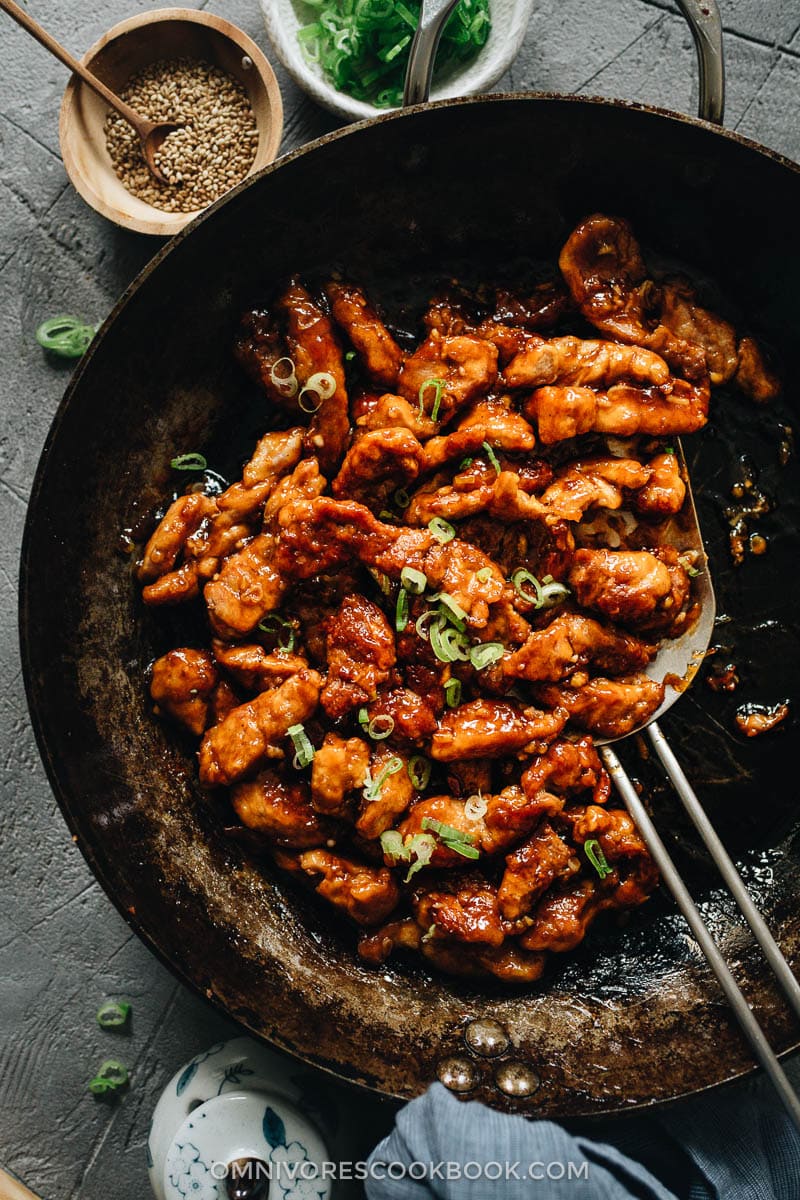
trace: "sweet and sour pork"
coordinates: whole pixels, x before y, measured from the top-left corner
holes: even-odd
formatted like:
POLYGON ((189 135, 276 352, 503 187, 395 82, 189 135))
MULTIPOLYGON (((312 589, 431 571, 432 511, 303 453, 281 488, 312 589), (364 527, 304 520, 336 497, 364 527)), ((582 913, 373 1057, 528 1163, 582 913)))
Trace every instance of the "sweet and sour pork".
POLYGON ((599 914, 641 905, 657 885, 656 870, 627 813, 608 806, 611 788, 593 739, 620 737, 648 720, 663 702, 665 683, 653 674, 659 643, 682 633, 695 617, 689 561, 665 532, 687 494, 672 439, 706 423, 712 386, 730 381, 764 402, 779 386, 758 345, 700 303, 686 280, 652 277, 627 222, 597 214, 580 223, 561 250, 560 277, 525 287, 442 292, 423 317, 417 342, 392 327, 359 285, 337 277, 318 292, 293 278, 272 305, 243 317, 234 353, 287 427, 264 434, 238 480, 221 492, 196 481, 167 505, 136 565, 146 605, 192 605, 191 642, 156 659, 149 685, 156 712, 198 741, 199 783, 214 790, 264 853, 360 927, 360 953, 376 965, 400 948, 447 972, 528 984, 540 978, 549 955, 574 949, 599 914), (599 336, 576 333, 587 320, 599 336), (204 620, 209 636, 194 645, 204 620))

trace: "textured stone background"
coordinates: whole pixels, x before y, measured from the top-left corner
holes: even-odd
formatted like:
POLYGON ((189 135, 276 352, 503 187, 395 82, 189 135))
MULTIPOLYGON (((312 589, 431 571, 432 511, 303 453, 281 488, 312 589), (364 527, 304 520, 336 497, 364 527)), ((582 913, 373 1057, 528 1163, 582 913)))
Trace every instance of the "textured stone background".
MULTIPOLYGON (((68 183, 58 154, 57 118, 66 72, 4 15, 0 15, 0 186, 3 220, 0 260, 0 327, 3 335, 0 452, 0 642, 4 683, 0 695, 0 742, 3 758, 0 833, 0 1162, 48 1200, 143 1200, 147 1193, 143 1148, 149 1119, 160 1089, 179 1064, 235 1028, 171 977, 130 932, 101 891, 71 840, 49 791, 29 727, 17 650, 16 593, 19 547, 31 481, 49 424, 70 372, 47 363, 32 336, 37 323, 51 314, 72 309, 98 321, 157 248, 156 241, 119 230, 85 206, 68 183), (133 1028, 118 1053, 133 1069, 133 1086, 118 1106, 96 1103, 86 1090, 86 1079, 113 1044, 93 1020, 99 1001, 108 994, 128 996, 134 1003, 133 1028)), ((497 90, 555 90, 635 99, 690 113, 696 111, 696 72, 690 34, 672 3, 651 0, 536 0, 524 48, 497 90)), ((800 6, 793 0, 722 0, 728 70, 727 126, 800 160, 800 6)), ((139 0, 30 0, 30 11, 79 54, 113 23, 152 5, 139 0)), ((334 119, 308 101, 279 69, 286 112, 283 152, 335 127, 334 119)), ((362 1128, 366 1150, 391 1121, 392 1108, 341 1090, 342 1103, 362 1128)), ((267 49, 257 0, 185 1, 231 18, 267 49)))

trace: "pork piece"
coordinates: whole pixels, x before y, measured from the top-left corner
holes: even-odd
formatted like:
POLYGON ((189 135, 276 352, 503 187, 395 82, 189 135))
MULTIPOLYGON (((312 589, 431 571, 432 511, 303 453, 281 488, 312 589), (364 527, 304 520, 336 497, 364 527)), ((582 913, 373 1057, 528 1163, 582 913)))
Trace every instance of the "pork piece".
POLYGON ((428 525, 433 518, 440 518, 450 521, 462 521, 485 511, 505 522, 520 520, 530 521, 538 518, 555 521, 559 518, 531 493, 546 487, 553 479, 552 468, 542 460, 533 458, 521 465, 519 470, 501 469, 499 474, 486 458, 477 459, 450 479, 446 472, 438 473, 424 483, 414 494, 405 515, 406 523, 415 526, 428 525))
POLYGON ((738 730, 749 738, 755 737, 771 731, 784 721, 789 716, 790 706, 788 700, 771 706, 750 704, 744 704, 736 711, 735 720, 738 730))
MULTIPOLYGON (((467 843, 480 848, 485 834, 485 824, 483 818, 466 816, 465 801, 445 794, 423 798, 414 804, 398 827, 399 834, 406 840, 423 833, 430 835, 432 831, 426 826, 429 820, 446 825, 459 832, 467 843)), ((463 868, 467 860, 456 851, 450 848, 434 833, 435 846, 430 861, 430 866, 443 868, 458 867, 463 868)))
POLYGON ((670 378, 670 370, 663 358, 639 346, 621 345, 615 342, 586 340, 571 336, 564 336, 537 343, 533 341, 509 362, 502 372, 501 383, 508 388, 538 388, 549 385, 593 385, 605 387, 622 380, 658 386, 666 384, 670 378))
POLYGON ((268 653, 263 646, 256 644, 231 644, 215 639, 212 645, 215 660, 233 679, 249 691, 260 692, 277 686, 309 665, 302 655, 281 651, 268 653))
POLYGON ((303 849, 323 845, 332 834, 334 828, 331 822, 321 818, 312 806, 307 782, 300 780, 286 781, 274 770, 261 771, 253 780, 236 784, 231 791, 231 803, 241 823, 263 835, 276 845, 291 848, 303 849))
POLYGON ((496 977, 507 983, 528 983, 538 980, 544 970, 546 955, 526 952, 515 941, 506 941, 498 947, 452 941, 434 936, 429 937, 416 921, 408 919, 392 922, 372 934, 365 935, 359 943, 359 955, 367 961, 376 965, 385 962, 395 947, 417 951, 435 966, 449 974, 471 977, 496 977))
POLYGON ((374 507, 382 507, 390 492, 413 481, 426 466, 425 451, 413 433, 403 428, 389 428, 365 432, 356 439, 346 454, 340 470, 331 485, 332 494, 338 498, 350 498, 374 507))
POLYGON ((658 709, 664 698, 664 683, 659 683, 640 673, 636 673, 611 680, 601 677, 591 679, 580 687, 572 687, 567 684, 542 684, 537 687, 537 694, 541 702, 549 706, 561 706, 569 712, 569 719, 578 726, 600 736, 612 738, 623 736, 648 721, 658 709))
POLYGON ((690 378, 700 378, 706 368, 704 351, 660 321, 661 297, 658 289, 649 278, 638 244, 628 221, 595 213, 579 224, 567 240, 560 254, 559 265, 573 299, 585 317, 602 332, 627 343, 636 343, 660 354, 690 378))
POLYGON ((367 373, 373 381, 387 388, 394 388, 403 359, 403 353, 359 287, 334 281, 327 285, 326 291, 330 301, 333 318, 344 331, 358 353, 367 373))
POLYGON ((508 920, 516 920, 528 914, 536 901, 556 880, 568 880, 580 870, 581 864, 573 848, 562 839, 549 822, 545 820, 527 840, 506 858, 506 868, 499 888, 497 897, 500 913, 508 920))
POLYGON ((287 321, 286 339, 288 354, 293 360, 298 382, 302 388, 313 374, 324 372, 333 376, 336 386, 332 395, 323 400, 312 416, 305 440, 306 452, 317 457, 324 475, 333 475, 345 451, 349 437, 350 427, 343 355, 330 320, 298 281, 292 281, 276 307, 285 314, 287 321))
POLYGON ((550 889, 539 902, 532 914, 533 925, 520 939, 520 945, 525 949, 537 952, 546 951, 560 953, 571 951, 583 941, 590 926, 602 910, 615 907, 610 889, 603 890, 594 880, 579 877, 564 887, 550 889))
POLYGON ((278 569, 290 576, 304 578, 355 556, 364 564, 396 580, 406 566, 422 571, 433 589, 445 591, 467 612, 470 624, 476 629, 486 625, 490 606, 507 598, 512 594, 499 568, 478 549, 456 538, 444 545, 439 544, 428 530, 403 528, 382 523, 364 506, 352 501, 337 501, 324 496, 285 515, 277 560, 278 569), (478 573, 488 570, 487 578, 478 578, 478 573))
POLYGON ((369 778, 374 782, 384 775, 378 795, 372 799, 363 798, 360 807, 360 813, 356 823, 356 829, 365 838, 374 839, 393 826, 395 822, 409 807, 415 795, 415 790, 407 770, 407 761, 387 747, 379 744, 372 753, 369 770, 369 778), (388 766, 396 766, 399 761, 400 769, 384 774, 388 766))
POLYGON ((767 365, 758 344, 750 337, 745 336, 739 343, 739 359, 735 382, 745 393, 758 403, 765 403, 775 398, 781 392, 781 384, 779 378, 767 365))
POLYGON ((422 318, 422 324, 428 333, 436 332, 446 337, 455 337, 467 334, 473 335, 479 318, 474 297, 459 289, 452 288, 443 291, 433 297, 426 312, 422 318))
POLYGON ((598 507, 615 510, 621 507, 626 497, 626 492, 635 492, 650 480, 651 469, 634 459, 598 456, 577 460, 557 471, 555 481, 542 493, 541 502, 544 508, 564 520, 579 521, 588 509, 598 507))
POLYGON ((399 687, 379 693, 378 698, 367 706, 367 716, 370 723, 374 720, 378 722, 378 728, 386 728, 391 721, 392 731, 387 739, 387 744, 422 747, 434 732, 437 726, 436 714, 430 704, 411 687, 399 687))
POLYGON ((284 757, 284 751, 281 745, 290 727, 305 722, 316 710, 323 680, 316 671, 304 669, 277 688, 262 693, 252 700, 236 708, 206 733, 199 751, 200 781, 207 786, 223 786, 233 783, 255 769, 266 759, 284 757))
POLYGON ((137 573, 139 580, 143 582, 155 580, 173 569, 188 539, 215 509, 214 499, 201 493, 191 493, 179 497, 171 504, 147 543, 137 573))
MULTIPOLYGON (((609 809, 588 804, 585 808, 569 810, 570 835, 576 843, 582 845, 588 840, 596 838, 609 865, 614 865, 629 860, 641 859, 646 860, 647 874, 656 878, 656 871, 648 850, 630 816, 623 809, 609 809)), ((561 817, 562 821, 567 817, 566 811, 561 817)))
POLYGON ((567 523, 551 525, 543 521, 527 521, 505 522, 493 519, 488 513, 481 513, 467 519, 459 525, 459 535, 464 541, 475 545, 497 565, 509 579, 519 567, 524 567, 540 579, 549 574, 559 580, 565 578, 574 548, 574 541, 567 523))
POLYGON ((449 884, 447 880, 430 890, 420 887, 416 889, 412 897, 412 910, 418 925, 429 932, 430 937, 441 936, 468 944, 474 943, 499 947, 508 935, 514 932, 514 925, 503 919, 498 904, 497 889, 480 876, 460 875, 456 883, 449 884))
POLYGON ((534 760, 523 774, 520 781, 526 796, 536 798, 543 789, 569 797, 591 788, 594 804, 605 804, 610 794, 610 779, 601 762, 590 737, 585 736, 572 741, 558 739, 550 745, 545 753, 534 760))
POLYGON ((299 868, 313 878, 322 877, 315 887, 318 894, 337 907, 342 909, 359 924, 369 926, 384 921, 397 905, 400 897, 399 890, 390 870, 384 867, 374 867, 319 849, 306 851, 299 856, 299 868))
POLYGON ((152 668, 150 694, 156 706, 196 736, 201 736, 207 726, 213 694, 218 683, 219 676, 212 658, 206 651, 187 648, 180 648, 169 652, 155 661, 152 668))
POLYGON ((547 744, 559 733, 566 723, 566 713, 552 705, 556 711, 546 712, 505 701, 481 699, 467 703, 445 714, 440 721, 431 743, 430 756, 438 761, 449 762, 465 759, 506 757, 534 753, 541 743, 547 744))
POLYGON ((354 709, 376 699, 379 687, 387 681, 396 660, 394 635, 384 614, 377 606, 363 596, 353 594, 345 597, 337 612, 327 620, 327 647, 328 677, 320 699, 327 716, 334 720, 345 716, 354 709))
POLYGON ((316 750, 311 769, 311 800, 314 807, 320 813, 336 815, 346 815, 346 802, 349 795, 363 787, 370 761, 370 747, 359 737, 344 739, 330 731, 325 736, 322 746, 316 750))
POLYGON ((539 335, 528 331, 522 327, 500 322, 488 317, 479 325, 475 331, 477 335, 492 343, 496 347, 498 354, 498 365, 502 369, 517 355, 530 346, 537 344, 542 340, 539 335))
POLYGON ((248 635, 265 616, 279 607, 287 588, 287 582, 276 565, 276 527, 282 509, 319 495, 325 486, 325 479, 320 475, 317 460, 310 458, 300 462, 293 472, 277 485, 265 504, 264 517, 265 529, 241 550, 226 557, 218 574, 205 586, 204 595, 212 628, 221 639, 233 639, 248 635))
POLYGON ((672 624, 689 592, 688 577, 683 567, 676 561, 672 571, 654 554, 646 551, 596 549, 578 549, 575 553, 568 580, 579 606, 599 612, 612 621, 635 628, 648 629, 672 624))
POLYGON ((717 385, 727 382, 735 375, 738 364, 738 351, 736 331, 730 323, 699 305, 693 288, 686 279, 673 279, 662 282, 655 290, 660 304, 659 320, 674 336, 677 342, 685 342, 701 351, 712 384, 717 385))
POLYGON ((299 413, 296 394, 290 394, 289 389, 273 382, 272 371, 278 361, 288 355, 275 313, 263 307, 246 312, 242 317, 234 344, 234 355, 248 376, 264 391, 271 401, 295 415, 299 413))
POLYGON ((503 659, 501 663, 503 672, 507 678, 556 682, 591 664, 599 669, 616 675, 646 666, 654 657, 656 648, 634 636, 606 626, 593 619, 574 612, 565 612, 555 617, 544 629, 534 630, 521 647, 503 659))
POLYGON ((528 422, 501 400, 485 400, 474 405, 459 421, 454 431, 445 436, 432 438, 425 446, 425 470, 436 469, 452 458, 461 458, 482 451, 487 443, 495 450, 500 449, 509 453, 528 453, 534 448, 536 439, 528 422))
POLYGON ((664 436, 695 432, 706 423, 710 393, 706 384, 690 384, 683 380, 674 379, 667 389, 637 387, 627 383, 618 383, 603 391, 596 391, 589 387, 551 386, 537 388, 522 405, 525 416, 536 421, 539 439, 545 446, 591 431, 622 436, 645 434, 664 436))
POLYGON ((390 393, 379 395, 365 393, 356 397, 352 406, 353 419, 357 429, 373 430, 399 427, 409 430, 421 441, 431 437, 436 431, 437 425, 425 414, 420 414, 418 402, 414 404, 403 398, 390 393))
POLYGON ((639 513, 661 516, 673 515, 679 512, 683 506, 686 490, 676 455, 664 452, 653 457, 648 464, 651 472, 650 477, 645 485, 637 491, 634 501, 634 507, 639 513))
POLYGON ((550 329, 568 312, 573 308, 572 298, 561 280, 548 280, 535 286, 529 295, 522 297, 503 288, 498 288, 495 294, 495 309, 491 320, 511 326, 518 326, 531 331, 538 331, 550 329))
POLYGON ((476 795, 489 796, 492 790, 493 768, 492 760, 488 759, 463 760, 449 767, 447 773, 447 781, 448 787, 455 798, 465 800, 476 795))
POLYGON ((494 796, 489 797, 483 822, 484 826, 480 841, 481 850, 490 855, 508 849, 536 828, 542 819, 556 817, 564 808, 565 798, 542 789, 533 794, 528 794, 518 785, 510 785, 494 796))
MULTIPOLYGON (((278 433, 268 433, 261 438, 250 461, 244 467, 242 480, 232 485, 217 498, 202 496, 200 520, 191 522, 193 528, 186 527, 180 545, 173 544, 174 554, 168 561, 162 557, 160 568, 168 570, 143 590, 143 599, 150 605, 178 603, 198 596, 202 583, 217 572, 220 561, 242 547, 255 531, 261 508, 282 477, 292 470, 300 458, 303 431, 298 428, 278 433), (181 550, 185 559, 180 567, 172 569, 181 550)), ((154 548, 175 529, 169 513, 151 538, 154 548)))
MULTIPOLYGON (((440 423, 447 423, 456 411, 479 399, 487 393, 497 379, 497 350, 493 344, 475 336, 444 336, 434 330, 405 362, 400 372, 398 383, 398 392, 412 404, 419 404, 419 389, 431 379, 442 380, 442 387, 438 419, 440 423)), ((423 410, 430 415, 436 390, 430 385, 423 394, 423 410)))

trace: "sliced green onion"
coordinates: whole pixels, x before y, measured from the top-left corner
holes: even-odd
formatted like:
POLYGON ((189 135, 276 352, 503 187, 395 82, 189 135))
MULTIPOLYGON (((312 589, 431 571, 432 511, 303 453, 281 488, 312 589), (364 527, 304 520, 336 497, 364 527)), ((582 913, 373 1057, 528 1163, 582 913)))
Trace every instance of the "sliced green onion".
POLYGON ((312 415, 319 410, 323 402, 323 398, 319 392, 306 386, 300 392, 297 403, 300 409, 308 414, 312 415))
POLYGON ((407 765, 407 773, 412 784, 417 791, 423 791, 427 786, 430 780, 432 767, 430 761, 422 755, 415 755, 409 761, 407 765))
POLYGON ((519 595, 527 602, 533 605, 537 610, 551 607, 562 599, 571 594, 570 590, 566 585, 554 581, 550 575, 545 576, 541 582, 529 571, 523 568, 518 568, 514 573, 511 580, 519 595), (533 592, 526 590, 525 584, 531 584, 533 592))
POLYGON ((483 449, 485 450, 491 464, 494 468, 497 474, 499 475, 501 471, 500 463, 495 452, 491 446, 487 441, 483 441, 483 449))
POLYGON ((379 519, 386 521, 396 521, 400 518, 393 512, 389 510, 383 509, 379 514, 379 519))
POLYGON ((696 577, 702 574, 702 570, 693 565, 691 565, 685 568, 687 573, 691 577, 696 577))
POLYGON ((335 377, 329 372, 322 371, 312 374, 307 381, 303 391, 309 390, 317 393, 322 400, 328 400, 335 394, 337 386, 335 377))
POLYGON ((369 770, 366 773, 363 791, 364 798, 370 802, 377 800, 380 796, 383 785, 390 776, 402 769, 403 763, 399 757, 393 757, 379 774, 377 778, 373 779, 369 770))
POLYGON ((608 864, 599 842, 597 839, 587 839, 584 844, 584 850, 589 861, 596 871, 601 881, 613 872, 613 868, 608 864))
POLYGON ((428 528, 436 540, 441 544, 446 544, 454 538, 456 533, 454 526, 445 520, 439 517, 435 517, 428 523, 428 528))
POLYGON ((440 615, 438 621, 431 623, 429 633, 430 645, 436 657, 443 662, 468 661, 470 653, 469 644, 464 634, 457 629, 446 626, 444 618, 440 615))
POLYGON ((270 372, 270 379, 274 387, 283 395, 290 398, 296 395, 299 386, 295 371, 294 361, 288 357, 281 357, 272 365, 270 372), (284 374, 278 369, 283 364, 288 364, 288 369, 284 374))
POLYGON ((668 446, 664 448, 664 453, 674 456, 675 454, 675 448, 672 446, 668 446))
POLYGON ((394 719, 388 714, 380 714, 369 721, 367 728, 367 732, 370 738, 376 741, 384 740, 390 736, 394 729, 395 725, 394 719))
POLYGON ((445 385, 445 381, 438 378, 431 378, 426 380, 421 384, 418 392, 419 406, 419 417, 423 416, 425 411, 425 395, 428 390, 433 389, 434 393, 430 415, 431 420, 435 422, 438 416, 443 389, 445 385))
POLYGON ((463 471, 469 468, 472 464, 474 460, 472 457, 465 457, 459 465, 459 470, 463 471))
POLYGON ((100 1095, 110 1090, 116 1090, 124 1086, 129 1081, 129 1074, 127 1068, 117 1060, 105 1060, 101 1065, 95 1077, 89 1082, 88 1087, 93 1094, 100 1095))
POLYGON ((288 728, 287 735, 291 738, 296 752, 293 762, 294 768, 299 769, 306 767, 313 761, 315 754, 314 748, 308 737, 302 724, 297 724, 288 728))
POLYGON ((346 361, 351 361, 355 359, 356 355, 356 351, 351 349, 346 352, 344 356, 346 361))
POLYGON ((467 798, 464 807, 464 812, 466 817, 471 820, 477 820, 483 818, 488 808, 488 801, 480 792, 467 798))
POLYGON ((80 318, 70 315, 61 315, 46 320, 38 326, 35 336, 38 343, 47 351, 63 358, 74 359, 81 357, 91 342, 96 332, 96 327, 84 323, 80 318))
POLYGON ((370 720, 367 708, 365 707, 360 708, 357 716, 358 722, 362 729, 366 732, 368 729, 370 720))
POLYGON ((441 613, 433 609, 429 609, 419 616, 415 623, 415 628, 418 635, 424 640, 428 640, 429 632, 427 625, 437 623, 443 626, 445 621, 441 613))
POLYGON ((564 584, 554 581, 549 574, 542 579, 542 607, 547 608, 551 607, 563 599, 571 594, 571 590, 564 584))
POLYGON ((428 580, 423 572, 411 567, 404 567, 401 572, 400 581, 403 588, 408 592, 415 595, 423 593, 428 585, 428 580))
POLYGON ((103 1029, 120 1028, 127 1023, 131 1010, 131 1005, 126 1002, 119 1003, 114 1001, 107 1001, 97 1010, 96 1017, 97 1022, 103 1029))
POLYGON ((420 833, 412 836, 408 843, 408 850, 415 860, 405 876, 405 882, 408 883, 415 873, 429 864, 436 847, 436 840, 429 834, 420 833))
POLYGON ((452 678, 444 685, 445 699, 448 707, 453 708, 457 707, 460 702, 462 689, 462 684, 460 679, 456 678, 452 678))
POLYGON ((431 831, 438 836, 443 845, 466 858, 475 859, 479 858, 479 850, 474 846, 475 839, 473 835, 460 831, 449 825, 433 818, 425 817, 422 822, 422 829, 431 831))
POLYGON ((440 609, 447 620, 458 629, 463 632, 466 628, 466 624, 468 615, 452 596, 445 592, 441 592, 436 595, 431 597, 431 601, 438 601, 440 609))
POLYGON ((288 653, 294 649, 296 639, 294 626, 290 621, 273 612, 259 622, 257 627, 260 632, 267 634, 278 634, 278 645, 280 650, 288 653))
POLYGON ((193 452, 177 456, 170 461, 171 468, 175 470, 200 471, 206 470, 207 466, 207 460, 202 454, 193 452))
POLYGON ((476 579, 481 582, 487 582, 493 578, 494 573, 492 568, 487 566, 478 570, 476 574, 476 579))
POLYGON ((403 509, 408 508, 411 502, 408 492, 404 489, 401 488, 396 490, 393 496, 393 499, 399 509, 403 509))
POLYGON ((506 648, 500 643, 491 643, 482 643, 471 648, 469 656, 472 666, 477 670, 482 670, 496 663, 502 658, 506 648))
POLYGON ((379 840, 385 857, 391 860, 390 866, 399 861, 409 861, 411 856, 410 851, 404 843, 402 835, 397 830, 389 830, 382 833, 379 840))
POLYGON ((396 604, 395 627, 398 632, 403 632, 407 627, 409 620, 409 593, 402 587, 398 592, 396 604))

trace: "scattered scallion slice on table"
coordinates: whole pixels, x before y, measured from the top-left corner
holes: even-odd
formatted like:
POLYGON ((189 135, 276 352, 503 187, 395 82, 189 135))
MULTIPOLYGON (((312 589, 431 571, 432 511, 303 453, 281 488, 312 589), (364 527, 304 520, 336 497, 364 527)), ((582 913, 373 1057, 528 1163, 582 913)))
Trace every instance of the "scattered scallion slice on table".
POLYGON ((96 332, 96 326, 85 324, 79 317, 72 315, 59 315, 46 320, 39 325, 36 331, 36 340, 45 350, 59 357, 73 359, 81 357, 88 347, 96 332))
POLYGON ((96 1012, 97 1023, 104 1029, 111 1029, 120 1028, 126 1025, 131 1011, 131 1005, 126 1002, 105 1001, 96 1012))
POLYGON ((103 1095, 111 1091, 115 1091, 125 1086, 129 1080, 129 1074, 127 1068, 117 1060, 110 1059, 103 1062, 94 1078, 88 1083, 88 1089, 95 1095, 103 1095))

